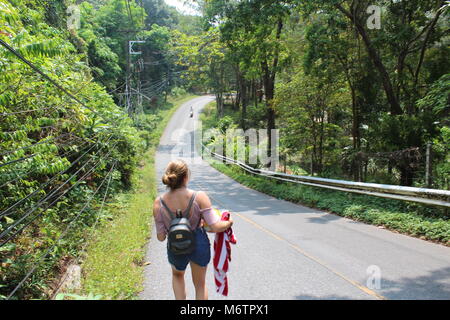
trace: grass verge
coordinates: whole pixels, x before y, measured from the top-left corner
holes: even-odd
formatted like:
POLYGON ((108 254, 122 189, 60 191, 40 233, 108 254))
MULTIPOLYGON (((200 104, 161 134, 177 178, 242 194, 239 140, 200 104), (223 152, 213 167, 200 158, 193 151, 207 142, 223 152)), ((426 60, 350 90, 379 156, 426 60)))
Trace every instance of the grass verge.
POLYGON ((129 192, 118 195, 109 205, 105 207, 107 222, 103 223, 92 240, 87 247, 86 258, 83 264, 82 294, 100 295, 102 299, 138 299, 138 293, 142 290, 143 276, 143 266, 145 254, 145 245, 150 235, 152 219, 152 204, 157 192, 156 183, 154 157, 161 136, 173 113, 185 102, 196 96, 189 96, 171 101, 167 108, 162 109, 157 113, 161 120, 151 135, 150 146, 143 159, 140 168, 136 171, 133 189, 129 192))

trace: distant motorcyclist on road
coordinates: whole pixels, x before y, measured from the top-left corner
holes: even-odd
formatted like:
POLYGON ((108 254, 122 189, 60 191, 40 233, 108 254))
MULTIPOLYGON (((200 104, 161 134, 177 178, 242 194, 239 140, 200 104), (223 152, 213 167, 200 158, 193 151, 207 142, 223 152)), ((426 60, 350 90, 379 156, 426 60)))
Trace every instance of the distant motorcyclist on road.
POLYGON ((193 118, 193 114, 194 114, 192 105, 190 108, 190 118, 193 118))

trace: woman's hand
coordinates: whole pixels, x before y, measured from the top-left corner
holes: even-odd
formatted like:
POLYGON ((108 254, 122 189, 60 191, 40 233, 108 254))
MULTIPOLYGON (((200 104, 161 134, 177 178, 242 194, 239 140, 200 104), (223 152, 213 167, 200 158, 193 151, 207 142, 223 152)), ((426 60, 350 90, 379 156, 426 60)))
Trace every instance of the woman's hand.
POLYGON ((219 221, 211 226, 210 227, 211 231, 214 233, 218 233, 223 232, 230 228, 233 224, 233 220, 230 215, 230 217, 228 221, 223 220, 219 221))
POLYGON ((233 220, 231 216, 231 214, 228 221, 230 222, 230 224, 229 228, 231 228, 231 226, 232 226, 234 221, 233 220))

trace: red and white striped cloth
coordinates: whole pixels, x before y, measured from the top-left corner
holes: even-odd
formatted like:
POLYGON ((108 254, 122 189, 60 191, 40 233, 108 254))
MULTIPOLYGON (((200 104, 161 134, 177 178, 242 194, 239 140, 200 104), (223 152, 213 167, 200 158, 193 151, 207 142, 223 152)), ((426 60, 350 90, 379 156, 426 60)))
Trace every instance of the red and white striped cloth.
MULTIPOLYGON (((214 257, 213 261, 214 267, 214 272, 216 288, 217 292, 225 296, 229 295, 228 294, 228 287, 227 272, 229 268, 229 263, 231 260, 231 248, 230 243, 235 244, 237 242, 231 227, 225 231, 220 233, 216 233, 215 237, 214 246, 214 257)), ((230 213, 226 211, 222 213, 221 221, 228 221, 230 217, 230 213)))

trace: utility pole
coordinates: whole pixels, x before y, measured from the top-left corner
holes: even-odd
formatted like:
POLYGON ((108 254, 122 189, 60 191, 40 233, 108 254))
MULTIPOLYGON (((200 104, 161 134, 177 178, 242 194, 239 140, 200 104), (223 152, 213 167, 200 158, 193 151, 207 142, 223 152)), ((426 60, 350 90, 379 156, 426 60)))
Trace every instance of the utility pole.
POLYGON ((169 63, 167 66, 167 80, 165 92, 165 101, 167 104, 168 92, 170 84, 171 76, 169 63))
MULTIPOLYGON (((130 56, 129 51, 127 50, 127 54, 126 73, 126 88, 125 93, 126 109, 129 116, 131 116, 131 109, 130 111, 131 103, 131 84, 130 77, 131 79, 130 72, 130 56)), ((128 45, 129 41, 127 38, 127 49, 128 49, 128 45)))
MULTIPOLYGON (((145 43, 145 41, 135 41, 127 40, 127 78, 126 87, 127 107, 128 115, 131 117, 135 110, 135 109, 132 104, 132 90, 131 75, 130 71, 131 63, 131 55, 139 55, 143 53, 140 51, 134 51, 133 45, 136 43, 145 43)), ((138 82, 138 100, 140 96, 140 79, 136 82, 138 82)))
POLYGON ((126 57, 126 67, 125 82, 124 103, 125 108, 129 116, 131 116, 131 84, 130 77, 131 79, 130 72, 130 63, 129 44, 129 40, 130 36, 128 34, 137 32, 137 30, 119 30, 118 32, 124 33, 126 34, 124 46, 126 57))
POLYGON ((130 117, 133 113, 132 106, 132 86, 130 66, 131 64, 131 55, 132 47, 130 50, 130 45, 132 46, 133 41, 130 41, 131 36, 130 38, 129 34, 135 34, 135 35, 139 32, 145 29, 132 30, 134 29, 130 29, 126 30, 118 30, 117 32, 126 34, 124 46, 126 57, 126 74, 125 89, 124 98, 125 108, 130 117))
POLYGON ((137 91, 138 96, 137 99, 138 109, 138 113, 143 113, 143 107, 142 103, 143 101, 141 91, 142 87, 141 74, 144 68, 144 61, 141 57, 138 61, 137 72, 138 76, 137 85, 137 91))

